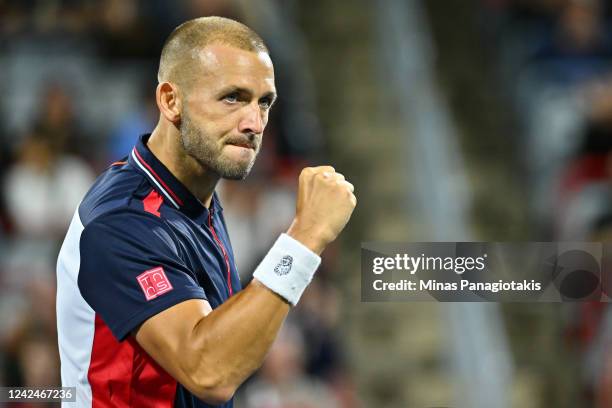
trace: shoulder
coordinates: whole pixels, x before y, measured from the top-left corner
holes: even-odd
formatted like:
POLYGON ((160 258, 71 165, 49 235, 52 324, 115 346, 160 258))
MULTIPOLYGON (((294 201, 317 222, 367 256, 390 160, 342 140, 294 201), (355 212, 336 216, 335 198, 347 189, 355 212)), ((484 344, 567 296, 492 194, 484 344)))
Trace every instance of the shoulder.
POLYGON ((128 211, 137 208, 133 202, 141 200, 151 188, 144 176, 134 169, 128 164, 120 164, 111 166, 98 176, 94 183, 84 197, 78 208, 79 217, 84 227, 86 227, 92 222, 102 216, 113 214, 117 217, 120 213, 128 216, 134 212, 128 211))
POLYGON ((105 212, 91 220, 84 228, 81 238, 81 246, 89 247, 93 249, 105 247, 120 246, 115 249, 121 251, 129 249, 145 252, 168 250, 175 253, 179 252, 177 238, 175 233, 164 220, 151 214, 139 209, 122 206, 105 212))

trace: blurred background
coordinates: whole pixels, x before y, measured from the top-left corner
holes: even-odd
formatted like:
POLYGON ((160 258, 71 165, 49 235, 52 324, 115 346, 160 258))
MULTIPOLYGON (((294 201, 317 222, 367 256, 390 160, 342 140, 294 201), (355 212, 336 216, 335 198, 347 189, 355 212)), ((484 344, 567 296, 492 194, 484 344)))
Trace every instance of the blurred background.
POLYGON ((612 239, 612 7, 604 0, 355 0, 351 1, 297 0, 0 0, 0 235, 0 384, 7 386, 47 386, 60 384, 55 322, 55 259, 72 213, 98 173, 127 154, 139 134, 152 130, 157 118, 154 94, 158 58, 164 39, 176 25, 194 16, 219 15, 238 19, 255 29, 268 42, 275 65, 280 102, 273 110, 257 165, 246 183, 226 182, 219 186, 239 268, 245 281, 279 232, 286 229, 293 216, 297 175, 305 165, 331 163, 355 184, 359 205, 346 232, 325 254, 323 266, 288 321, 261 370, 239 392, 236 406, 259 408, 329 407, 612 408, 612 310, 603 303, 513 304, 361 303, 360 298, 360 243, 364 241, 604 241, 612 239))

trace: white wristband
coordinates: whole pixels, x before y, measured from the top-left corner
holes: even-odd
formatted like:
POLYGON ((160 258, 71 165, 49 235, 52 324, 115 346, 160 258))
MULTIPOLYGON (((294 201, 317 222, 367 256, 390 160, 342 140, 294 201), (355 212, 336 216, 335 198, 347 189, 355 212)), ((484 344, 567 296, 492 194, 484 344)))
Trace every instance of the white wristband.
POLYGON ((321 258, 301 243, 283 232, 280 236, 254 272, 253 276, 268 288, 282 297, 294 306, 297 304, 303 292, 312 279, 321 261, 321 258))

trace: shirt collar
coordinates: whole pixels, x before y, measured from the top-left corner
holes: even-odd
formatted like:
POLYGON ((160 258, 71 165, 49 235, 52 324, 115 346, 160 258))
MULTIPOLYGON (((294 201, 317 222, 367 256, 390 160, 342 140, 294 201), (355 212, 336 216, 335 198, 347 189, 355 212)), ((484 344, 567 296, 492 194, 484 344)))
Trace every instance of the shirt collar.
MULTIPOLYGON (((191 216, 196 216, 200 214, 204 211, 209 212, 206 208, 168 169, 150 150, 146 144, 151 134, 145 134, 139 137, 138 141, 130 153, 128 160, 131 165, 146 176, 169 204, 175 208, 185 212, 191 216)), ((223 211, 216 193, 214 191, 210 206, 217 212, 223 211)))

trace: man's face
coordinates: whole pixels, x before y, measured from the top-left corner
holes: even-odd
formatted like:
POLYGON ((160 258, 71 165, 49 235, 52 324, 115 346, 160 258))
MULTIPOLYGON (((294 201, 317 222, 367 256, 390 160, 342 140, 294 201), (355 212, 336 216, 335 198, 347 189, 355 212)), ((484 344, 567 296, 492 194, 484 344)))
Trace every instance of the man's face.
POLYGON ((261 146, 263 132, 268 120, 269 111, 276 97, 273 67, 268 54, 247 51, 223 44, 214 44, 197 51, 194 57, 201 61, 201 69, 198 69, 190 87, 182 90, 183 98, 180 127, 181 142, 186 153, 195 159, 203 166, 224 178, 233 179, 244 179, 250 171, 261 146))

